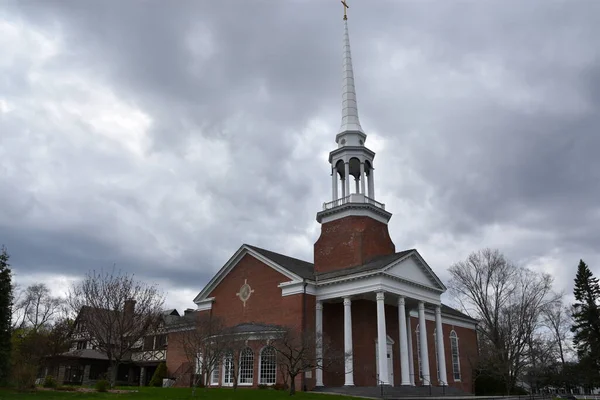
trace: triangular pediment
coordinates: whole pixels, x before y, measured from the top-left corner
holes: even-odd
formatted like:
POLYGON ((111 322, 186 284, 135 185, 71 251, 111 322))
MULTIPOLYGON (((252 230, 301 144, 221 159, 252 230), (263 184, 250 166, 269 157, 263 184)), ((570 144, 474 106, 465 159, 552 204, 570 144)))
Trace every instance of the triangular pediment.
POLYGON ((416 250, 398 260, 397 260, 385 267, 382 271, 389 275, 418 285, 427 287, 436 290, 443 291, 447 290, 445 286, 430 267, 423 259, 416 250))
POLYGON ((240 247, 221 269, 214 276, 197 296, 194 300, 195 304, 208 299, 211 293, 226 277, 231 270, 247 255, 251 256, 257 259, 267 266, 272 268, 283 275, 290 279, 290 281, 302 281, 302 278, 298 275, 293 273, 276 262, 257 251, 253 247, 244 244, 240 247))

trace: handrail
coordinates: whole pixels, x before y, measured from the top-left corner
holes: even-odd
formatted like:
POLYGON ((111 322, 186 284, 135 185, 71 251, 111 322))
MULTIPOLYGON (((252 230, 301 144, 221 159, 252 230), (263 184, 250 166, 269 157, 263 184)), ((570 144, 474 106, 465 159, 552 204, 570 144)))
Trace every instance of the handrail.
POLYGON ((385 210, 385 204, 377 201, 371 198, 359 193, 354 193, 338 199, 328 202, 323 203, 323 210, 331 209, 345 204, 352 203, 357 203, 370 204, 382 209, 385 210))

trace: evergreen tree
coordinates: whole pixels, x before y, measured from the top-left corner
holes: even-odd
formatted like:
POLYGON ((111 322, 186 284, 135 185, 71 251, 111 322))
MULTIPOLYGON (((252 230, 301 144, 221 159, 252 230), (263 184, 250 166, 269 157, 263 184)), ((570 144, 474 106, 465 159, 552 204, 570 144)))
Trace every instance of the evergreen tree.
POLYGON ((598 305, 600 298, 600 285, 598 278, 594 277, 591 271, 584 261, 580 260, 575 280, 574 294, 576 302, 573 306, 573 325, 571 329, 574 334, 573 342, 577 350, 577 353, 580 360, 600 368, 600 309, 598 305))
POLYGON ((5 247, 0 250, 0 386, 6 385, 10 374, 11 356, 11 333, 12 311, 12 292, 11 271, 9 267, 9 256, 5 247))

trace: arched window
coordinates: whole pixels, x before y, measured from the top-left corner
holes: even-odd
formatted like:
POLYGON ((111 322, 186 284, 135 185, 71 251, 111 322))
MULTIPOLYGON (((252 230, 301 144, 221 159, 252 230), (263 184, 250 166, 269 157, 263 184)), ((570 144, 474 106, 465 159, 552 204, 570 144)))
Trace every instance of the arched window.
POLYGON ((460 370, 459 349, 458 342, 458 336, 453 329, 450 334, 451 353, 452 357, 453 375, 455 381, 460 381, 461 377, 460 370))
POLYGON ((274 348, 269 346, 262 349, 260 354, 259 365, 259 384, 272 385, 276 384, 276 352, 274 348))
POLYGON ((240 356, 239 384, 253 384, 254 357, 252 349, 248 348, 243 349, 240 356))
POLYGON ((417 359, 418 357, 418 374, 419 380, 422 380, 422 367, 421 362, 420 341, 420 331, 418 323, 415 329, 416 337, 417 359))

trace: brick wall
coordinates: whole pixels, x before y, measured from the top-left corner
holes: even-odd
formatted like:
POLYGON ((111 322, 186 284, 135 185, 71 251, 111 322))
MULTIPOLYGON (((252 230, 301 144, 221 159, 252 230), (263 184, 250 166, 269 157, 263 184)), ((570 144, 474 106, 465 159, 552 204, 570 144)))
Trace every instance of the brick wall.
MULTIPOLYGON (((303 322, 307 330, 314 330, 315 320, 314 316, 315 304, 315 296, 299 294, 283 297, 279 284, 291 280, 251 255, 245 255, 239 262, 208 296, 216 298, 211 309, 202 313, 210 313, 215 317, 222 319, 225 325, 232 326, 242 323, 273 324, 291 327, 300 330, 303 322), (250 286, 253 292, 245 304, 236 295, 245 282, 250 286), (304 308, 309 318, 302 320, 304 308)), ((171 374, 187 359, 183 351, 177 344, 177 333, 170 333, 169 338, 169 345, 167 357, 167 366, 171 374)), ((248 343, 254 352, 254 386, 258 385, 259 375, 259 363, 260 351, 266 343, 260 341, 248 343)), ((315 383, 314 372, 312 377, 304 382, 309 389, 313 388, 315 383)), ((301 391, 303 380, 298 376, 297 383, 297 389, 301 391)), ((279 384, 283 381, 279 370, 276 377, 279 384)))
POLYGON ((395 253, 395 246, 390 237, 387 224, 382 223, 369 217, 361 216, 349 216, 330 222, 322 224, 320 236, 314 246, 314 266, 316 272, 325 272, 360 265, 379 255, 386 255, 395 253))

